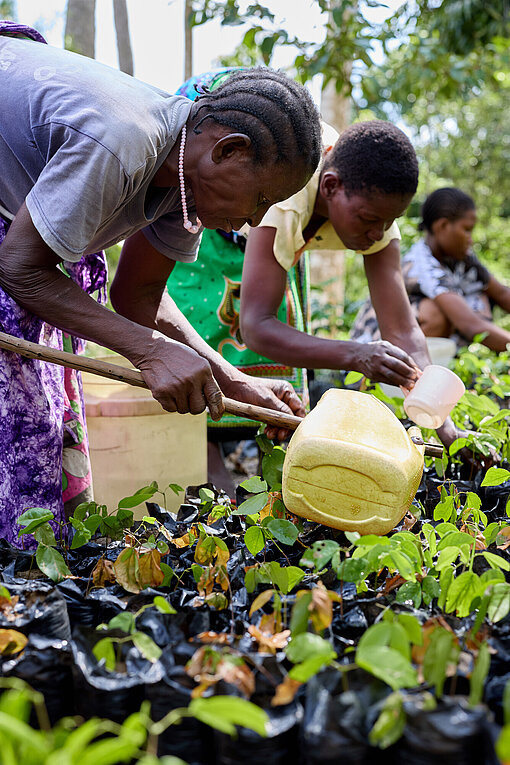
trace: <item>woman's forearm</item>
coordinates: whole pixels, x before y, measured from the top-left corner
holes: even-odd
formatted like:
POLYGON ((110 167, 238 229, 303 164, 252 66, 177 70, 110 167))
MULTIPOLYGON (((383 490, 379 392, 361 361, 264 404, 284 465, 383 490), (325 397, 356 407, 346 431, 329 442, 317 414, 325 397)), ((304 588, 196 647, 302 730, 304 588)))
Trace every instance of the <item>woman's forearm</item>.
POLYGON ((277 362, 296 367, 304 367, 312 369, 355 369, 355 347, 360 344, 349 341, 336 341, 307 334, 281 322, 275 317, 269 317, 250 325, 241 320, 241 333, 243 340, 250 349, 277 362))

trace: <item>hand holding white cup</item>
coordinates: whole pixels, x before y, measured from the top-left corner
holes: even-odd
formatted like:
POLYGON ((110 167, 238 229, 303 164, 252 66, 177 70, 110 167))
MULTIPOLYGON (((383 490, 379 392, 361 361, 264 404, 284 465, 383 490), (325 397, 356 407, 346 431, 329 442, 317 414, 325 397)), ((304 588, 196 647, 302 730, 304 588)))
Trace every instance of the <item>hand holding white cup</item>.
POLYGON ((436 429, 444 423, 453 408, 465 391, 465 386, 455 373, 443 366, 431 364, 425 367, 421 375, 410 392, 404 391, 405 398, 404 405, 404 410, 410 419, 420 427, 436 429))

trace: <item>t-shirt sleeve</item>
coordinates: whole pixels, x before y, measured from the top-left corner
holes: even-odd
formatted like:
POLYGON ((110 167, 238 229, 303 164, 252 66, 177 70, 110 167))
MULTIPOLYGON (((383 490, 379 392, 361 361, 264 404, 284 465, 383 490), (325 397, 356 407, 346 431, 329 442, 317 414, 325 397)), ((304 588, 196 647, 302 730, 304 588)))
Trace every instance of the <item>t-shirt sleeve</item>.
POLYGON ((63 259, 73 262, 79 261, 98 230, 113 214, 128 192, 129 184, 119 159, 98 142, 69 127, 57 124, 41 126, 38 131, 52 131, 47 138, 49 159, 26 198, 26 203, 34 225, 47 245, 63 259))
POLYGON ((366 250, 361 251, 363 255, 367 255, 379 252, 383 249, 393 240, 401 240, 401 236, 400 231, 396 222, 394 221, 388 230, 384 234, 383 238, 375 242, 371 247, 366 250))
MULTIPOLYGON (((192 234, 183 227, 182 210, 177 213, 167 213, 142 230, 144 235, 152 246, 161 253, 172 260, 188 263, 194 262, 197 258, 202 233, 192 234)), ((195 216, 190 209, 190 219, 195 221, 195 216)))

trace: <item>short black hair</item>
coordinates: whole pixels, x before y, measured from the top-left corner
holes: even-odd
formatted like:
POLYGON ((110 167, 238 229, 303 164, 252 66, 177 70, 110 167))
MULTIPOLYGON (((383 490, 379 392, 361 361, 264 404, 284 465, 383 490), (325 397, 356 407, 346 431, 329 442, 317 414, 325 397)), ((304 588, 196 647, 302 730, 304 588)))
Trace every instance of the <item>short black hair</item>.
POLYGON ((325 159, 325 169, 334 169, 338 174, 348 195, 355 193, 365 193, 375 190, 389 194, 414 195, 418 182, 418 163, 415 151, 410 141, 404 133, 391 122, 380 120, 373 120, 352 124, 341 133, 336 143, 325 159))
POLYGON ((459 220, 467 211, 476 209, 473 199, 466 193, 457 188, 451 187, 444 187, 433 192, 428 196, 423 204, 421 213, 422 219, 418 227, 421 231, 426 230, 431 232, 433 223, 440 218, 445 218, 451 221, 459 220))
POLYGON ((253 159, 256 164, 262 164, 272 159, 278 162, 300 163, 311 176, 320 161, 321 147, 321 133, 319 113, 308 90, 281 72, 263 67, 257 67, 233 72, 217 89, 199 96, 194 103, 192 115, 198 119, 193 128, 196 132, 205 119, 210 119, 233 130, 248 135, 253 145, 253 159), (269 133, 273 141, 267 141, 269 133))

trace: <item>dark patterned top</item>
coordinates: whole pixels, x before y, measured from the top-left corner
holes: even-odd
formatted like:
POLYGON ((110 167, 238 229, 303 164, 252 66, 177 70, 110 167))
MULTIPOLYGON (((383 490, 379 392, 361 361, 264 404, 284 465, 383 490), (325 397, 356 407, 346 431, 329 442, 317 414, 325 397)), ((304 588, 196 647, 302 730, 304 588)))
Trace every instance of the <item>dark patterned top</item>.
MULTIPOLYGON (((441 262, 436 259, 427 243, 422 239, 413 245, 403 258, 401 262, 404 281, 411 305, 418 316, 420 302, 425 298, 433 299, 444 293, 454 293, 462 296, 473 311, 486 315, 487 311, 487 300, 484 294, 491 274, 471 252, 462 260, 448 259, 441 262)), ((369 342, 380 339, 380 334, 376 314, 369 299, 360 308, 351 332, 351 338, 360 342, 369 342)))

